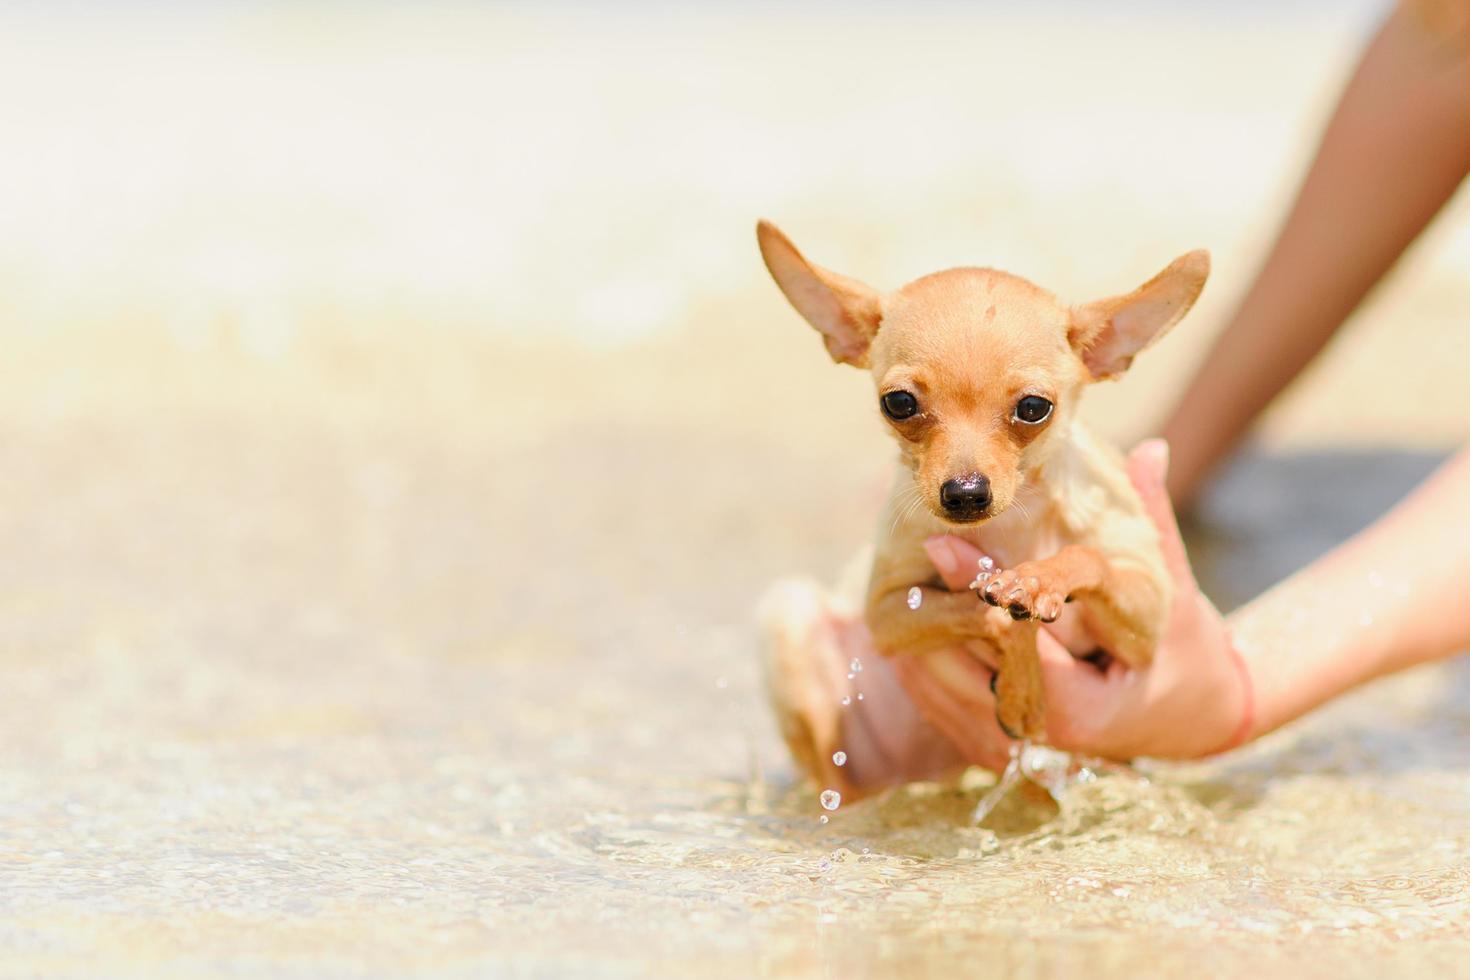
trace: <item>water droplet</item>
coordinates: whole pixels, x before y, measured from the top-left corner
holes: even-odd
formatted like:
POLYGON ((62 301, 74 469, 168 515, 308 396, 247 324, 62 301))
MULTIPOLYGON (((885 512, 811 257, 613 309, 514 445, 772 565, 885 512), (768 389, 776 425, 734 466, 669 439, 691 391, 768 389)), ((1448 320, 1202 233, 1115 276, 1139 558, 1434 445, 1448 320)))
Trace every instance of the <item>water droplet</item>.
POLYGON ((859 658, 853 658, 849 665, 849 670, 854 673, 862 672, 863 667, 859 658))
POLYGON ((921 587, 915 586, 909 590, 907 597, 907 605, 912 610, 918 610, 922 604, 923 598, 921 587))
POLYGON ((994 571, 995 567, 994 561, 988 556, 982 556, 977 561, 978 569, 987 575, 994 571))
POLYGON ((852 702, 851 696, 844 696, 841 700, 841 705, 846 706, 850 705, 852 702))
POLYGON ((855 679, 855 673, 849 672, 846 676, 847 680, 851 680, 855 679))
POLYGON ((824 825, 829 822, 829 818, 826 814, 820 815, 819 822, 824 825))
POLYGON ((847 754, 843 751, 839 750, 833 753, 832 760, 834 764, 839 767, 844 766, 847 760, 847 754))
POLYGON ((865 855, 869 854, 871 849, 868 847, 863 847, 861 853, 865 855))
POLYGON ((856 696, 857 700, 860 701, 864 700, 865 695, 861 691, 856 696))
POLYGON ((823 808, 830 811, 835 811, 841 805, 841 796, 838 791, 831 789, 827 789, 821 793, 819 799, 823 808))

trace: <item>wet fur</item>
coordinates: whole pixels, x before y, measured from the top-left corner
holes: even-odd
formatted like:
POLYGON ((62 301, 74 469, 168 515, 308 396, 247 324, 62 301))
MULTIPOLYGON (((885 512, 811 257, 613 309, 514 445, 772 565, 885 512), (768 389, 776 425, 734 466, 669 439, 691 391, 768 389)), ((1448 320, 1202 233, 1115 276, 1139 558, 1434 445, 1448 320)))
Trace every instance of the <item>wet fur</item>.
POLYGON ((762 221, 757 234, 767 267, 793 306, 821 333, 833 360, 870 370, 879 394, 900 389, 916 394, 921 410, 914 419, 889 423, 899 445, 899 464, 879 532, 867 595, 866 619, 878 649, 889 656, 915 655, 964 643, 986 645, 996 668, 997 717, 1015 735, 1040 737, 1044 728, 1036 638, 1037 620, 1058 620, 1054 628, 1077 654, 1101 648, 1133 665, 1148 663, 1165 623, 1171 597, 1156 534, 1115 450, 1093 437, 1075 416, 1081 392, 1090 383, 1120 376, 1136 354, 1170 329, 1194 303, 1208 274, 1208 254, 1189 252, 1147 283, 1125 295, 1071 308, 1024 279, 993 269, 962 268, 935 273, 887 294, 808 262, 778 229, 762 221), (946 591, 922 547, 936 533, 970 540, 1000 566, 981 591, 984 605, 971 593, 946 591), (977 523, 956 523, 947 516, 939 494, 943 482, 965 474, 983 474, 989 482, 992 504, 977 523), (1029 394, 1047 398, 1055 406, 1044 425, 1025 425, 1011 416, 1017 399, 1029 394), (907 597, 914 586, 921 588, 922 604, 911 610, 907 597))

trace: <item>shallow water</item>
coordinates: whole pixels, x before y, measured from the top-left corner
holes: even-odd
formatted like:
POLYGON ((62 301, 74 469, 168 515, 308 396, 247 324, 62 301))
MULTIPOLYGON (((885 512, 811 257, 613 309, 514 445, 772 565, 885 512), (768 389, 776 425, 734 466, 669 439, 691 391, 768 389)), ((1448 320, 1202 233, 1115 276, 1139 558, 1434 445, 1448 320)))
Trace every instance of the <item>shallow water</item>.
MULTIPOLYGON (((216 419, 12 425, 0 445, 0 651, 10 709, 0 721, 0 947, 17 970, 86 976, 101 956, 116 975, 212 970, 351 977, 408 971, 593 976, 1007 972, 1023 976, 1191 971, 1205 975, 1368 975, 1404 965, 1457 970, 1470 940, 1470 671, 1452 666, 1386 682, 1248 751, 1207 766, 1153 769, 1149 781, 1108 778, 1070 793, 1058 813, 1016 797, 998 816, 998 833, 966 824, 990 777, 973 772, 959 786, 920 785, 823 814, 816 788, 795 783, 758 692, 749 605, 774 565, 811 553, 839 555, 863 508, 834 508, 811 475, 828 463, 749 445, 732 454, 668 432, 656 448, 643 434, 605 430, 595 447, 569 434, 508 455, 427 425, 398 431, 299 419, 277 431, 216 419), (703 474, 706 508, 679 525, 680 475, 703 474), (610 482, 602 498, 553 495, 590 468, 610 482), (759 492, 738 478, 750 466, 787 473, 790 483, 759 492), (789 516, 755 528, 740 518, 779 494, 789 516)), ((1247 515, 1232 517, 1232 555, 1277 562, 1283 536, 1247 515)), ((1299 462, 1259 458, 1242 473, 1291 475, 1299 462)))

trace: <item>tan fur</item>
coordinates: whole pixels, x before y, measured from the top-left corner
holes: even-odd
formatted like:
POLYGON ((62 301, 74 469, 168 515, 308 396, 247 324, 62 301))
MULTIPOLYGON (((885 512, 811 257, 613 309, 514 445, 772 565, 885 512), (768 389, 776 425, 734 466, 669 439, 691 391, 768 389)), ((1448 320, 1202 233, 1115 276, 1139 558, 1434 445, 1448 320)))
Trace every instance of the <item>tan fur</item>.
POLYGON ((1198 297, 1208 273, 1208 253, 1191 251, 1132 293, 1072 308, 1022 278, 992 269, 960 268, 929 275, 886 294, 810 263, 773 224, 760 222, 757 236, 769 270, 794 307, 821 333, 834 360, 869 369, 879 396, 898 389, 916 396, 920 412, 908 421, 886 420, 898 441, 900 464, 879 530, 865 614, 877 648, 889 656, 913 655, 976 640, 989 648, 997 671, 998 720, 1014 734, 1037 738, 1044 729, 1034 621, 1056 621, 1083 654, 1098 646, 1134 665, 1148 663, 1164 625, 1171 594, 1154 530, 1116 452, 1090 435, 1076 417, 1078 399, 1088 383, 1121 375, 1134 356, 1179 321, 1198 297), (921 545, 934 534, 952 534, 978 546, 1000 566, 980 595, 945 591, 921 545), (977 474, 989 480, 990 506, 978 520, 959 524, 941 503, 941 486, 948 480, 977 474), (1017 402, 1024 396, 1040 396, 1054 404, 1049 419, 1037 426, 1014 418, 1017 402), (921 588, 922 603, 915 611, 906 602, 912 586, 921 588))

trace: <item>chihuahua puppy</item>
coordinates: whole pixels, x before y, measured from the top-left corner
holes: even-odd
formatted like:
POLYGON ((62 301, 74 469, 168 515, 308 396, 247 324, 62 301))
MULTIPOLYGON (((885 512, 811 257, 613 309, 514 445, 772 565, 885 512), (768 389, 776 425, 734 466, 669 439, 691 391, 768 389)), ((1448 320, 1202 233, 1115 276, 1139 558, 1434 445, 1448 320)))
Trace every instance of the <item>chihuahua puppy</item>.
POLYGON ((991 650, 999 724, 1014 738, 1044 738, 1044 720, 1036 642, 1038 623, 1054 623, 1081 640, 1068 646, 1078 652, 1100 648, 1134 666, 1147 665, 1165 624, 1172 595, 1155 532, 1116 452, 1092 436, 1076 417, 1081 393, 1092 382, 1119 378, 1138 353, 1160 338, 1186 314, 1201 293, 1210 268, 1207 251, 1188 252, 1133 292, 1073 307, 1022 278, 990 268, 958 268, 938 272, 886 293, 809 262, 776 226, 761 220, 757 238, 766 267, 792 306, 819 332, 833 361, 869 370, 875 384, 877 408, 899 446, 899 465, 881 524, 867 591, 865 618, 877 650, 889 656, 909 656, 979 641, 991 650), (981 597, 946 591, 921 546, 926 538, 942 533, 965 538, 994 559, 971 583, 981 597))

